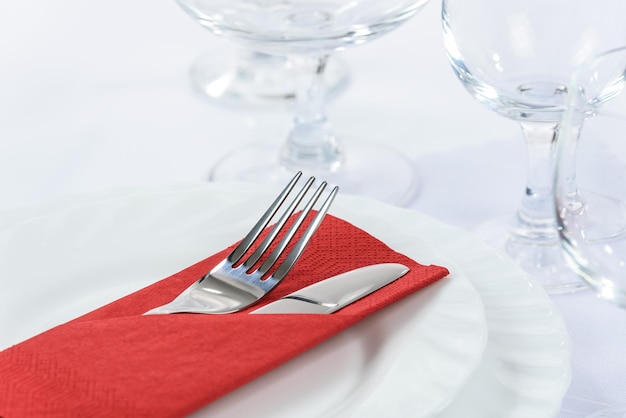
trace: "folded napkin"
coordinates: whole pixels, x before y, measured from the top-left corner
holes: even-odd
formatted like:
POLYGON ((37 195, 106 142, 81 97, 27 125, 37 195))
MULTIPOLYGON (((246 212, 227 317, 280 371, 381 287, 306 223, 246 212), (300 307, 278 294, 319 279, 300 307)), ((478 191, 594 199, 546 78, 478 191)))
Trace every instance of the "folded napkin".
POLYGON ((0 352, 0 418, 35 417, 98 416, 171 417, 185 416, 275 368, 352 325, 372 313, 447 275, 448 271, 440 266, 424 266, 394 251, 371 235, 340 219, 329 215, 325 219, 300 260, 284 281, 259 304, 242 312, 223 315, 181 314, 142 316, 150 309, 168 302, 203 275, 228 254, 232 246, 172 276, 89 313, 0 352), (298 314, 248 315, 250 311, 305 286, 333 275, 362 266, 381 262, 399 262, 411 268, 410 272, 401 279, 331 315, 298 314))

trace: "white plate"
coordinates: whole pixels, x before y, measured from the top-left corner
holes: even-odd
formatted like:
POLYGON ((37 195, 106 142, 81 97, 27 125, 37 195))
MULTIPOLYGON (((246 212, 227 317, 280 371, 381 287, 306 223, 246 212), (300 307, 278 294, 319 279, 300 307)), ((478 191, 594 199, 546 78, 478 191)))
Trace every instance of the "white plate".
MULTIPOLYGON (((443 411, 433 415, 439 418, 535 418, 556 416, 571 380, 571 345, 562 316, 540 284, 520 270, 509 258, 486 245, 468 233, 442 224, 414 211, 391 207, 375 202, 352 197, 347 209, 359 208, 365 214, 382 216, 418 241, 428 242, 429 248, 450 260, 465 273, 482 298, 487 320, 489 339, 480 365, 449 406, 443 411)), ((404 368, 418 357, 410 351, 404 351, 384 380, 365 402, 355 408, 353 416, 361 418, 374 417, 413 417, 414 408, 419 407, 411 400, 415 392, 414 381, 416 377, 405 372, 404 368)))
MULTIPOLYGON (((0 330, 0 348, 6 347, 136 290, 177 271, 240 239, 274 198, 276 192, 258 191, 257 187, 233 191, 222 185, 195 187, 77 199, 69 206, 60 203, 30 211, 26 219, 18 220, 20 214, 12 213, 0 218, 0 225, 6 225, 0 232, 0 330)), ((387 224, 378 216, 366 215, 350 209, 350 200, 342 197, 335 204, 349 212, 343 217, 379 236, 387 243, 418 261, 445 262, 452 272, 448 277, 370 317, 285 365, 199 411, 196 416, 249 416, 252 410, 255 417, 313 417, 338 415, 356 403, 379 383, 399 353, 408 346, 421 359, 405 365, 418 376, 413 382, 421 388, 413 397, 422 412, 412 416, 425 416, 448 405, 479 363, 487 340, 486 320, 480 297, 465 275, 450 262, 442 259, 425 244, 387 224)))

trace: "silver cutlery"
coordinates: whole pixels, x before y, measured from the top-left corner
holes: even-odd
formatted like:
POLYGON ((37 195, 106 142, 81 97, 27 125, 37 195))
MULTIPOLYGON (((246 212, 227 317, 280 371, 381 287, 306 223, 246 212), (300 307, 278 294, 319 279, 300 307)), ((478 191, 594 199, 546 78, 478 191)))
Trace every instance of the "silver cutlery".
POLYGON ((409 268, 401 264, 393 263, 385 263, 366 266, 337 275, 308 286, 290 294, 251 312, 251 314, 301 313, 318 314, 330 314, 383 287, 403 276, 408 272, 409 268))
POLYGON ((298 172, 242 241, 230 254, 208 273, 185 290, 171 302, 151 310, 143 314, 166 314, 187 312, 192 313, 217 314, 236 312, 258 301, 283 280, 298 260, 328 211, 338 191, 338 187, 333 188, 313 219, 293 248, 282 262, 269 277, 265 277, 275 264, 304 222, 327 185, 326 181, 322 182, 305 205, 295 221, 280 241, 258 268, 252 269, 268 252, 269 247, 276 239, 290 217, 302 201, 316 179, 311 176, 285 210, 280 218, 260 244, 243 263, 238 263, 257 241, 262 232, 286 200, 303 173, 298 172))

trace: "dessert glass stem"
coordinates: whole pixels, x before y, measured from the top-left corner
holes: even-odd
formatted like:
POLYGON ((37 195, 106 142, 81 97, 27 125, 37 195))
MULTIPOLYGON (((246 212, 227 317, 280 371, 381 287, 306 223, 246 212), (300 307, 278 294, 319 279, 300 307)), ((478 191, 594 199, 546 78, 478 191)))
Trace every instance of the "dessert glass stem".
POLYGON ((282 149, 280 157, 281 164, 288 169, 302 169, 314 172, 335 171, 341 166, 344 157, 337 140, 329 125, 325 112, 325 95, 324 74, 328 58, 327 54, 319 57, 305 55, 289 57, 295 74, 296 90, 296 100, 294 106, 294 124, 282 149))

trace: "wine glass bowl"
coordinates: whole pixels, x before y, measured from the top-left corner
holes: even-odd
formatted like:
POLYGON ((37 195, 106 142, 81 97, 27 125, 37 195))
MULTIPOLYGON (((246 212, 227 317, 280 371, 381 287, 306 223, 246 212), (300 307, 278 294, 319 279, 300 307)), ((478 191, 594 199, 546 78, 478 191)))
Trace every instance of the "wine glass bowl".
POLYGON ((297 170, 325 178, 328 182, 339 185, 348 193, 364 195, 393 204, 403 205, 411 201, 417 192, 417 174, 412 162, 399 152, 381 144, 347 140, 334 132, 325 112, 326 93, 325 74, 332 54, 343 49, 374 40, 396 28, 412 16, 426 4, 428 0, 363 0, 355 2, 346 2, 342 0, 177 0, 178 4, 196 21, 215 34, 237 43, 241 47, 271 55, 288 57, 294 75, 295 95, 293 125, 285 140, 280 144, 275 141, 256 142, 247 146, 242 146, 220 160, 211 170, 210 179, 214 181, 250 181, 281 184, 297 170))
POLYGON ((348 2, 337 0, 320 1, 302 0, 259 0, 255 1, 243 0, 177 0, 180 6, 203 26, 214 33, 245 45, 249 45, 255 50, 286 55, 293 54, 327 53, 352 44, 360 44, 382 35, 395 28, 414 14, 427 3, 427 0, 378 1, 370 0, 355 2, 348 2))
POLYGON ((445 46, 454 71, 471 95, 490 109, 511 119, 553 122, 559 122, 566 105, 568 84, 573 70, 582 64, 592 54, 621 46, 624 36, 620 16, 624 11, 624 7, 616 1, 582 2, 573 3, 561 0, 532 0, 521 2, 499 2, 488 0, 481 0, 469 2, 447 0, 443 2, 442 19, 445 46))
MULTIPOLYGON (((442 15, 444 42, 452 69, 467 91, 488 109, 519 123, 528 150, 528 165, 526 186, 516 213, 510 221, 495 220, 481 227, 477 232, 493 245, 504 250, 526 271, 537 278, 549 293, 563 293, 584 288, 584 284, 570 269, 562 254, 554 213, 554 160, 553 153, 563 114, 568 105, 571 75, 589 56, 626 43, 626 29, 622 17, 626 11, 626 3, 619 0, 579 1, 573 3, 565 0, 529 0, 522 2, 486 0, 443 0, 442 15)), ((595 106, 611 96, 607 94, 595 96, 595 106)))

